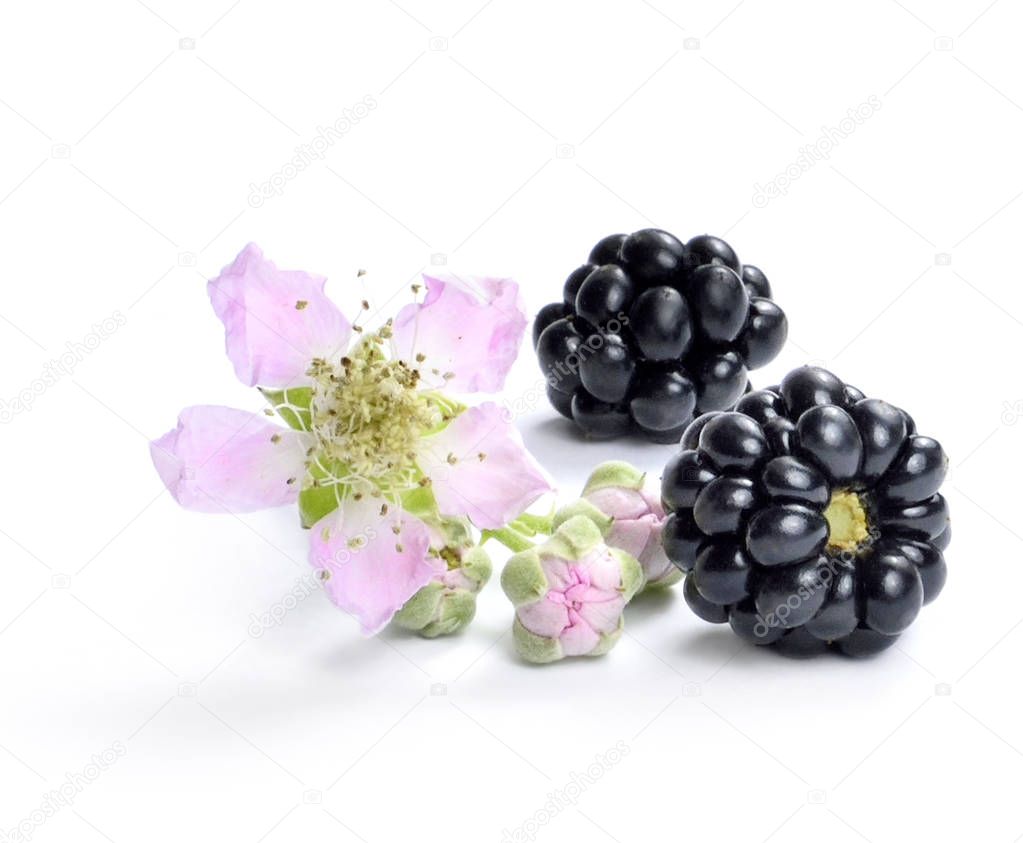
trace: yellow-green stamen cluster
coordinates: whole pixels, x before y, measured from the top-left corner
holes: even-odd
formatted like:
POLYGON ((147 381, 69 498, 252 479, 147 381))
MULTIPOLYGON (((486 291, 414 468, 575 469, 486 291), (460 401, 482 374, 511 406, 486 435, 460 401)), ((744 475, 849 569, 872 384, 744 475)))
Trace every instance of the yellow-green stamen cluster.
POLYGON ((317 463, 343 467, 348 483, 366 482, 377 489, 393 489, 411 485, 417 481, 416 448, 419 437, 445 420, 444 413, 429 396, 420 391, 420 371, 402 360, 391 360, 385 348, 393 333, 389 322, 380 331, 362 337, 347 356, 335 363, 320 359, 313 361, 308 374, 314 380, 311 410, 312 431, 317 441, 313 457, 317 463))

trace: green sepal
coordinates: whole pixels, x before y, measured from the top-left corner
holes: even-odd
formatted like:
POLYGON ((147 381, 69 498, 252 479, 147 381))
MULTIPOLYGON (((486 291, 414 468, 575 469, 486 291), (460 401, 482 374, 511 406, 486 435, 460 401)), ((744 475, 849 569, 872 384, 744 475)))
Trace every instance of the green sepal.
POLYGON ((413 631, 420 631, 430 623, 437 614, 444 592, 444 585, 439 582, 431 582, 419 589, 393 617, 393 622, 403 628, 413 631))
POLYGON ((595 524, 603 536, 607 536, 614 521, 613 517, 606 514, 583 497, 561 508, 554 516, 552 524, 555 530, 567 521, 576 516, 582 516, 587 518, 595 524))
POLYGON ((590 475, 583 490, 583 497, 600 489, 611 487, 618 487, 636 490, 642 489, 647 475, 629 463, 622 461, 607 461, 597 466, 590 475))
POLYGON ((464 553, 461 559, 461 571, 470 580, 477 584, 479 590, 489 581, 493 570, 492 562, 486 550, 481 547, 477 546, 469 549, 464 553))
POLYGON ((471 523, 466 517, 442 517, 436 522, 431 524, 443 538, 443 543, 445 547, 463 550, 474 546, 475 540, 473 536, 471 523))
POLYGON ((513 626, 513 638, 517 652, 526 661, 538 664, 545 664, 560 660, 564 657, 560 640, 542 637, 528 631, 516 617, 513 626))
POLYGON ((622 592, 624 600, 628 603, 645 584, 645 576, 641 565, 631 554, 614 547, 607 548, 612 556, 618 561, 621 570, 622 592))
POLYGON ((406 513, 422 520, 428 520, 439 521, 441 517, 435 495, 428 486, 417 486, 401 494, 402 507, 406 513))
POLYGON ((328 472, 319 461, 314 460, 309 467, 304 486, 299 495, 298 505, 302 526, 308 529, 339 507, 338 498, 343 498, 344 488, 333 484, 325 486, 316 485, 316 481, 330 479, 344 473, 342 469, 334 473, 328 472))
POLYGON ((539 548, 541 555, 554 557, 568 561, 579 561, 603 542, 603 537, 599 528, 586 516, 578 515, 568 519, 558 527, 554 534, 539 548))
POLYGON ((429 436, 441 432, 456 418, 469 408, 468 406, 437 391, 431 391, 423 393, 425 399, 447 417, 432 428, 424 432, 423 436, 429 436))
POLYGON ((312 387, 297 387, 281 390, 273 390, 260 388, 260 392, 286 424, 293 429, 307 432, 312 429, 311 412, 310 408, 313 394, 312 387))
POLYGON ((477 604, 476 593, 463 589, 457 589, 443 596, 436 619, 428 623, 420 630, 420 634, 428 638, 433 638, 443 635, 453 634, 465 628, 474 618, 477 604))
POLYGON ((501 574, 501 586, 507 596, 515 606, 535 602, 545 595, 548 589, 548 584, 536 549, 532 548, 518 553, 509 558, 501 574))
POLYGON ((587 655, 592 657, 605 655, 608 652, 617 644, 624 630, 624 617, 620 617, 618 627, 610 633, 601 633, 598 643, 587 655))

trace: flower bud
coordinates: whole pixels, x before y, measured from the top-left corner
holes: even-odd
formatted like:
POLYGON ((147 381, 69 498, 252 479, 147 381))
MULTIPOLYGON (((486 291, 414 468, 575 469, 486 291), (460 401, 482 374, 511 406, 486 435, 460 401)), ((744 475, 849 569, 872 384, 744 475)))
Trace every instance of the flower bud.
POLYGON ((646 588, 672 585, 681 579, 682 574, 670 561, 662 549, 661 536, 666 517, 657 489, 647 481, 647 475, 626 462, 610 461, 599 465, 590 476, 584 488, 582 499, 559 512, 555 519, 555 525, 574 515, 585 515, 593 520, 602 533, 607 544, 627 552, 638 560, 643 570, 646 588))
POLYGON ((437 525, 431 525, 431 559, 436 569, 433 580, 414 594, 394 616, 394 624, 429 638, 455 633, 468 625, 475 616, 477 595, 490 578, 493 564, 483 547, 475 546, 467 523, 462 519, 444 519, 437 525))
POLYGON ((519 655, 530 662, 547 663, 569 656, 596 656, 608 652, 620 637, 623 627, 622 611, 643 582, 642 568, 634 557, 605 543, 598 526, 588 517, 581 515, 566 519, 545 543, 511 556, 502 574, 501 585, 517 611, 512 631, 519 655))

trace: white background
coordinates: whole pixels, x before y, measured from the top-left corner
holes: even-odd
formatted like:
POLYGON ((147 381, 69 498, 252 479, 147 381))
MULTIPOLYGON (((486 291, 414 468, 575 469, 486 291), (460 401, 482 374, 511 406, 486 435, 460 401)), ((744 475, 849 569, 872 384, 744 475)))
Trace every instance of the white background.
MULTIPOLYGON (((1023 217, 1023 83, 1018 39, 1023 13, 1015 0, 682 3, 669 0, 388 2, 99 0, 4 4, 0 26, 1 399, 31 388, 46 364, 118 311, 126 323, 0 429, 2 586, 0 590, 0 829, 29 818, 47 793, 118 741, 125 754, 33 833, 37 841, 497 841, 511 835, 620 740, 628 752, 565 809, 528 829, 546 841, 895 841, 939 838, 1014 841, 1022 834, 1020 485, 1023 388, 1017 373, 1023 311, 1017 244, 1023 217), (793 662, 741 645, 728 629, 700 623, 676 591, 629 607, 626 636, 608 657, 532 669, 516 660, 509 641, 510 607, 493 581, 467 634, 432 643, 390 631, 371 641, 316 592, 259 638, 249 634, 250 617, 277 606, 306 572, 306 541, 291 510, 234 518, 184 513, 161 488, 145 444, 172 426, 181 405, 212 402, 259 409, 259 396, 235 382, 203 284, 252 239, 282 266, 324 273, 349 313, 364 296, 385 316, 409 300, 408 283, 433 261, 463 272, 517 277, 532 311, 558 296, 562 280, 602 234, 648 226, 722 235, 769 276, 792 325, 790 345, 755 381, 764 386, 797 364, 817 360, 867 392, 905 406, 952 457, 948 495, 955 524, 947 589, 894 648, 874 660, 793 662), (250 187, 278 173, 294 153, 368 94, 378 107, 259 209, 249 204, 250 187), (753 195, 871 95, 881 107, 763 208, 753 195)), ((635 443, 581 444, 541 400, 518 420, 527 442, 571 498, 594 463, 623 455, 657 474, 672 449, 635 443)), ((539 376, 527 340, 504 398, 526 400, 539 376)))

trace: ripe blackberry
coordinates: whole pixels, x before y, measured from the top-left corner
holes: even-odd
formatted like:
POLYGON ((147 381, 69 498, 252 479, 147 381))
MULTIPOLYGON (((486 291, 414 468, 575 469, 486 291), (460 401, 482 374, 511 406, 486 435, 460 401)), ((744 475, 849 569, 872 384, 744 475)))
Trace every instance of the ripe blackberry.
POLYGON ((731 407, 748 386, 748 370, 763 366, 778 354, 788 334, 784 312, 772 301, 770 284, 758 267, 741 265, 733 249, 722 239, 703 234, 684 243, 665 231, 649 228, 629 235, 615 234, 604 238, 592 249, 587 262, 572 272, 564 284, 562 301, 545 305, 536 316, 532 334, 552 406, 579 426, 590 437, 607 438, 635 431, 657 442, 676 442, 695 414, 731 407))
POLYGON ((778 386, 745 394, 732 412, 706 413, 689 426, 662 477, 662 500, 670 514, 663 533, 665 552, 686 575, 684 599, 699 617, 714 623, 729 622, 740 638, 796 656, 810 656, 830 648, 851 656, 867 656, 889 647, 942 588, 947 575, 943 553, 951 538, 947 505, 938 491, 947 471, 947 458, 938 441, 916 433, 914 422, 905 412, 881 400, 868 398, 824 369, 808 366, 791 371, 778 386))

